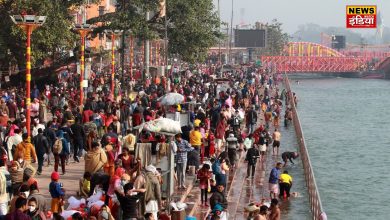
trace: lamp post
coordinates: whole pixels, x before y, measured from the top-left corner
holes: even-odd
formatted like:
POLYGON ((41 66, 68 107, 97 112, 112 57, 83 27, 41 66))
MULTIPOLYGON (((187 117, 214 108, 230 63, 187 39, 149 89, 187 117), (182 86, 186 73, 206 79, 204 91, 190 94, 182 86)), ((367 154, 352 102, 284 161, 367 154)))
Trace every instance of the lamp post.
POLYGON ((133 35, 130 35, 130 66, 129 64, 130 70, 130 79, 134 78, 133 77, 133 70, 134 54, 134 39, 133 35))
POLYGON ((31 114, 30 110, 31 104, 30 92, 31 72, 31 35, 33 30, 40 26, 44 24, 46 20, 46 16, 26 15, 12 15, 10 16, 13 22, 20 27, 25 31, 27 36, 26 47, 26 127, 29 138, 31 134, 31 128, 30 130, 31 122, 31 114))
POLYGON ((81 40, 80 53, 81 51, 80 58, 80 106, 83 106, 84 100, 84 82, 83 84, 84 79, 85 59, 85 55, 84 57, 85 51, 85 37, 93 30, 93 26, 89 24, 76 24, 73 29, 75 31, 80 35, 81 40))
POLYGON ((108 34, 111 34, 111 43, 112 41, 111 56, 112 60, 111 61, 111 87, 110 96, 114 101, 114 97, 115 79, 115 40, 116 36, 118 36, 124 31, 116 30, 106 30, 107 35, 108 34))

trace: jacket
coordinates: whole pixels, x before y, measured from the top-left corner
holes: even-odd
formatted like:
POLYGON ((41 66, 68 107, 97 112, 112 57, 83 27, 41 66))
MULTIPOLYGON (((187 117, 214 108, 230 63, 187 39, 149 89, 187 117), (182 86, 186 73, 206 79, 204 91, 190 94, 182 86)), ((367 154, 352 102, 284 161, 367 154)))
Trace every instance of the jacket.
POLYGON ((259 150, 253 147, 249 149, 248 150, 246 156, 245 161, 247 161, 249 165, 255 165, 257 161, 257 157, 258 159, 260 155, 259 150))
POLYGON ((24 160, 30 162, 33 160, 31 159, 37 159, 37 157, 36 153, 35 148, 31 143, 24 141, 22 142, 16 146, 15 152, 13 158, 14 156, 14 159, 18 157, 16 156, 20 153, 18 152, 23 152, 24 156, 24 160))
POLYGON ((45 196, 38 191, 39 190, 35 190, 29 195, 28 200, 32 199, 30 198, 35 198, 37 201, 38 208, 39 210, 44 212, 48 211, 46 207, 47 207, 46 204, 46 200, 45 196))
POLYGON ((47 139, 48 140, 50 151, 51 149, 54 144, 56 139, 56 135, 55 131, 51 128, 49 128, 47 127, 44 131, 44 135, 47 139))
POLYGON ((248 112, 247 119, 247 124, 256 124, 257 120, 257 113, 253 110, 252 110, 248 112))
POLYGON ((139 218, 138 213, 138 206, 139 200, 138 196, 130 196, 128 195, 124 196, 116 191, 115 192, 115 193, 120 203, 121 208, 123 212, 123 219, 139 218))
POLYGON ((62 191, 60 183, 52 181, 49 185, 49 191, 52 198, 59 198, 65 195, 63 189, 62 191))
POLYGON ((14 212, 10 213, 9 213, 5 216, 5 220, 31 220, 31 218, 30 217, 19 210, 15 210, 14 212))
POLYGON ((42 134, 38 134, 38 135, 34 137, 33 142, 35 146, 35 150, 38 155, 43 156, 44 154, 49 152, 49 143, 47 138, 42 134))
POLYGON ((62 149, 60 153, 60 155, 69 155, 70 153, 70 148, 69 144, 70 145, 66 138, 64 138, 64 132, 62 130, 58 130, 57 133, 57 138, 60 138, 62 141, 62 149))
POLYGON ((210 208, 212 209, 214 208, 216 204, 220 204, 224 209, 227 209, 228 204, 228 200, 227 202, 225 195, 223 193, 216 191, 218 192, 214 192, 212 196, 210 198, 210 208))
POLYGON ((70 128, 71 128, 73 139, 74 140, 84 140, 86 135, 85 134, 84 127, 81 125, 77 123, 73 124, 72 124, 70 128))

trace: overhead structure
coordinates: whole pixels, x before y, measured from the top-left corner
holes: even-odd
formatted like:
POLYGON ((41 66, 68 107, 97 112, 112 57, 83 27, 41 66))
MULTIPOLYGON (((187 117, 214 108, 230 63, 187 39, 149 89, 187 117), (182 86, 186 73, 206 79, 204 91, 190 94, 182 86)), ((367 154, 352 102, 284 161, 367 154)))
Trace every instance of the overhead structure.
MULTIPOLYGON (((365 68, 370 61, 377 57, 369 56, 360 56, 359 54, 355 54, 355 56, 351 56, 351 54, 346 55, 346 52, 340 52, 331 48, 319 44, 308 42, 290 42, 287 46, 284 52, 284 56, 261 56, 262 65, 274 71, 290 73, 301 73, 308 72, 312 73, 321 72, 357 72, 365 68)), ((378 55, 377 59, 377 63, 379 63, 386 58, 388 54, 372 54, 374 55, 378 55)))

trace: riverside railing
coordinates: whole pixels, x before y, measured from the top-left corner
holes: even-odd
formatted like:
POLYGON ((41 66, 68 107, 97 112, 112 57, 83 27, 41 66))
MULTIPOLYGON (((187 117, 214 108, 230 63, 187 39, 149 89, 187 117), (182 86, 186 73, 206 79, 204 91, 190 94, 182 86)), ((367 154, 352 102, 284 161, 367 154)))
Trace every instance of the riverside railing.
POLYGON ((291 89, 288 77, 285 74, 284 81, 285 87, 290 101, 289 103, 292 108, 293 114, 293 122, 295 129, 300 152, 301 159, 303 163, 304 173, 309 195, 310 207, 312 214, 313 220, 326 220, 327 218, 322 205, 315 178, 307 148, 306 147, 304 136, 301 126, 298 113, 293 99, 293 95, 291 89))

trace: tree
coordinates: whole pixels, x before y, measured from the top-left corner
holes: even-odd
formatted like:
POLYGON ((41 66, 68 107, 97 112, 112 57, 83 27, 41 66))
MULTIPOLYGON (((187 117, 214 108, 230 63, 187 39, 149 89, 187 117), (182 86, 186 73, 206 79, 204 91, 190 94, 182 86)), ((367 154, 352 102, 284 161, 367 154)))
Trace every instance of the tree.
MULTIPOLYGON (((190 62, 203 61, 207 54, 208 49, 217 43, 217 39, 221 36, 219 29, 220 22, 214 8, 212 0, 170 0, 166 1, 168 26, 169 54, 176 54, 180 56, 182 60, 190 62)), ((116 12, 106 14, 97 18, 90 19, 89 22, 94 23, 100 22, 104 24, 95 30, 95 34, 101 32, 105 29, 117 29, 125 31, 131 30, 131 34, 137 38, 144 39, 165 39, 165 22, 164 18, 159 18, 153 15, 158 13, 160 0, 133 0, 130 5, 123 1, 119 1, 120 6, 116 12), (145 16, 146 11, 150 11, 153 18, 147 21, 145 16)))
POLYGON ((215 10, 212 0, 199 0, 195 1, 191 0, 168 0, 167 3, 168 15, 168 19, 171 24, 168 29, 169 47, 169 52, 172 54, 179 54, 183 60, 192 63, 199 61, 204 61, 207 55, 208 49, 217 43, 219 38, 223 38, 219 30, 220 22, 218 15, 215 10))
POLYGON ((282 54, 289 40, 289 36, 288 34, 283 32, 282 27, 282 23, 277 21, 276 19, 273 19, 271 23, 267 23, 262 27, 266 29, 266 47, 259 50, 262 55, 278 56, 282 54))
MULTIPOLYGON (((25 11, 28 14, 33 14, 47 16, 46 23, 33 32, 32 37, 32 61, 36 68, 41 65, 46 57, 54 57, 58 51, 65 50, 70 50, 78 39, 77 34, 73 33, 71 29, 73 19, 68 11, 72 7, 78 7, 85 1, 81 0, 36 0, 32 1, 18 0, 3 0, 0 4, 0 15, 3 19, 0 20, 0 25, 2 28, 2 33, 0 36, 0 47, 2 51, 10 50, 10 54, 5 54, 2 65, 7 65, 9 60, 16 59, 20 67, 25 67, 26 35, 22 29, 13 24, 9 16, 16 14, 20 14, 25 11)), ((93 0, 92 2, 97 2, 100 0, 93 0)))

